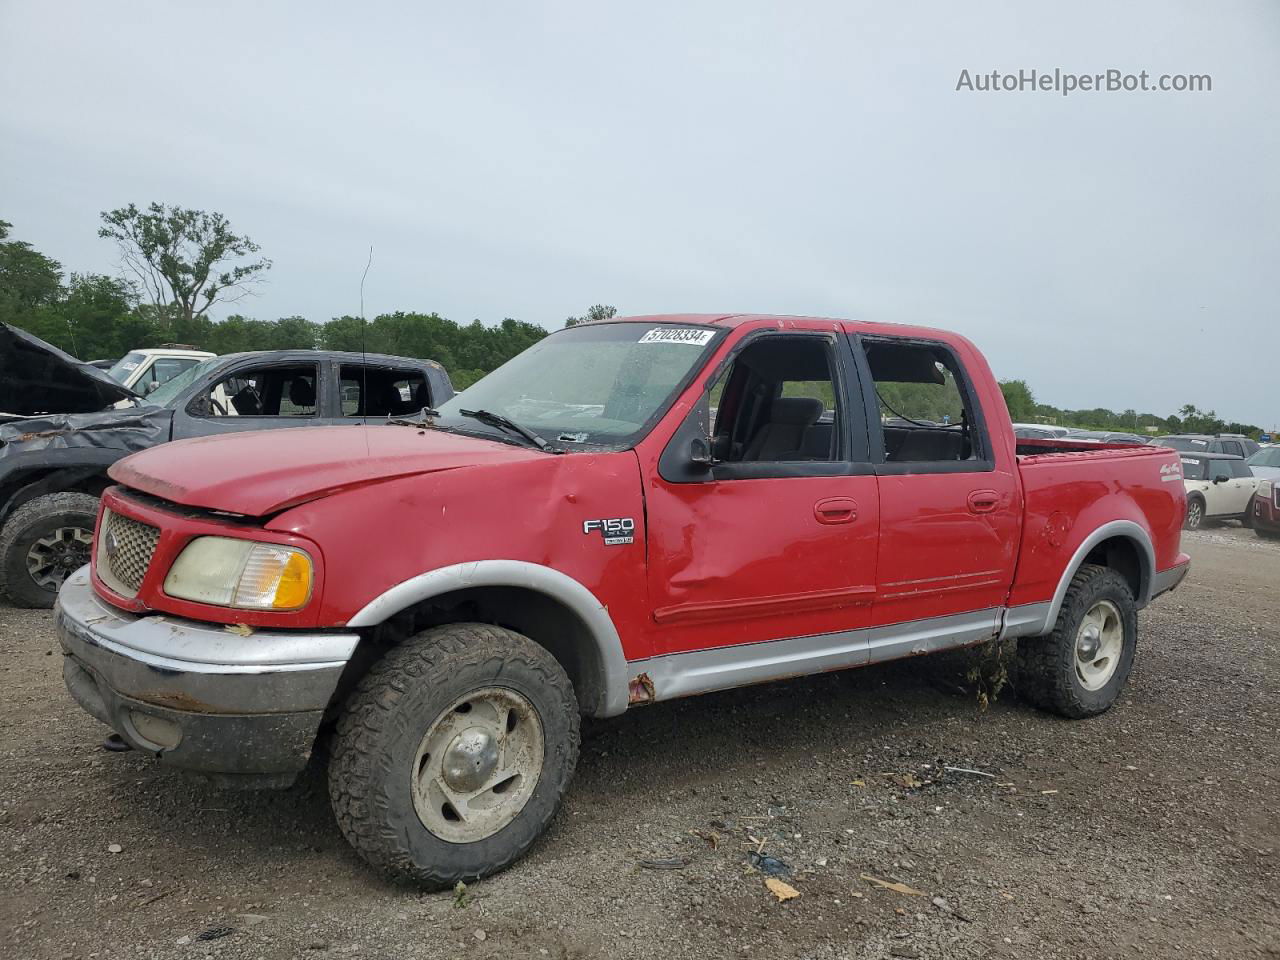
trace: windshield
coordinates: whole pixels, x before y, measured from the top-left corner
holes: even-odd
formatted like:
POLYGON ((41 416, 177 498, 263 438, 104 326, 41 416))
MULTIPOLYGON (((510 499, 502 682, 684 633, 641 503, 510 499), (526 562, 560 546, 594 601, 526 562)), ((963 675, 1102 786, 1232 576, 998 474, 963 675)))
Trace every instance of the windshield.
POLYGON ((1209 444, 1207 440, 1194 438, 1178 437, 1163 437, 1158 439, 1157 443, 1162 446, 1180 451, 1207 451, 1209 444))
POLYGON ((167 407, 171 406, 188 386, 212 367, 218 358, 209 358, 191 367, 185 371, 162 384, 144 398, 146 404, 167 407))
POLYGON ((507 417, 559 449, 572 450, 576 444, 631 445, 659 418, 710 350, 718 331, 706 327, 625 323, 607 323, 576 326, 548 336, 439 407, 440 419, 456 429, 503 432, 460 414, 460 410, 485 411, 507 417))
POLYGON ((145 355, 137 352, 130 352, 118 360, 107 370, 107 374, 121 384, 125 384, 130 377, 145 360, 145 355))
POLYGON ((1271 447, 1261 449, 1246 461, 1251 466, 1280 467, 1280 447, 1271 447))

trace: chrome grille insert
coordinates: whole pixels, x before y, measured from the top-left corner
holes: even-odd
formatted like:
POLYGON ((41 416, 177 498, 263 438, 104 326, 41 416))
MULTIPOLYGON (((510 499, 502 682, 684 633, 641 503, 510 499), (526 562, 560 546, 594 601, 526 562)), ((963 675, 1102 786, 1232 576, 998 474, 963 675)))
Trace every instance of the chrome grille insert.
POLYGON ((150 564, 160 533, 158 528, 105 509, 100 524, 97 548, 97 574, 106 585, 121 596, 132 597, 136 595, 150 564))

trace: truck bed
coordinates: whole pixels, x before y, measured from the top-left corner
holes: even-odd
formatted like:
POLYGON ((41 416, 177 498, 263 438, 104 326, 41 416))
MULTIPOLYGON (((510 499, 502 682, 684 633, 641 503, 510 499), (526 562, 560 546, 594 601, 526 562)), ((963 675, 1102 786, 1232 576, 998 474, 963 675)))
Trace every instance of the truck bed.
POLYGON ((1022 544, 1009 604, 1037 603, 1052 598, 1063 570, 1089 535, 1106 524, 1132 524, 1144 531, 1154 549, 1154 573, 1172 568, 1180 562, 1180 535, 1185 512, 1185 495, 1178 452, 1164 447, 1043 440, 1018 440, 1016 448, 1024 495, 1024 520, 1022 544))

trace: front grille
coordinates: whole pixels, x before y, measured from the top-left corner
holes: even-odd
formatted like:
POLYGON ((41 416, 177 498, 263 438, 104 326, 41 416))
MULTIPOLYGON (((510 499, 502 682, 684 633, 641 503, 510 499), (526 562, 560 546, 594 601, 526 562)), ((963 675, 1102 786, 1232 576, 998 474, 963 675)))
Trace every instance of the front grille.
POLYGON ((136 595, 150 564, 160 533, 158 528, 104 509, 97 544, 97 572, 100 579, 115 592, 123 596, 132 597, 136 595))

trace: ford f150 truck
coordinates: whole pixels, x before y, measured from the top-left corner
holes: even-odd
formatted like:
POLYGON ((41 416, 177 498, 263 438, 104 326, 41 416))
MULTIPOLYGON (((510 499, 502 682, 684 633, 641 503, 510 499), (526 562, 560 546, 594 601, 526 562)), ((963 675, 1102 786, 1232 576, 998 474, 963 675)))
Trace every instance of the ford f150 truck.
POLYGON ((28 607, 51 607, 65 578, 88 560, 99 494, 108 484, 107 466, 130 453, 177 439, 242 431, 375 422, 441 403, 454 393, 446 371, 433 361, 379 355, 301 350, 280 350, 191 358, 191 365, 141 398, 100 371, 15 328, 0 323, 0 598, 28 607))
POLYGON ((670 698, 1018 637, 1019 691, 1037 706, 1077 719, 1107 710, 1125 685, 1137 648, 1138 610, 1182 581, 1190 560, 1179 550, 1185 500, 1178 453, 1164 448, 1015 439, 1000 389, 980 353, 963 337, 930 329, 813 318, 675 315, 587 323, 553 334, 453 399, 398 427, 295 430, 183 441, 133 455, 111 467, 90 565, 69 577, 55 614, 70 692, 86 710, 160 762, 246 785, 286 785, 306 765, 318 736, 330 737, 329 786, 339 826, 363 858, 387 872, 436 887, 493 873, 521 857, 552 819, 577 763, 580 713, 601 718, 670 698))

